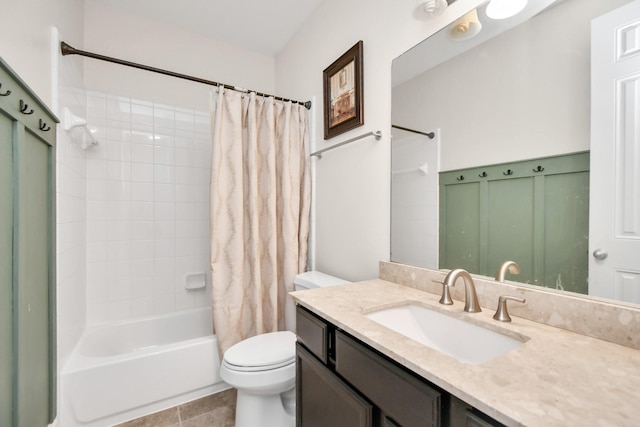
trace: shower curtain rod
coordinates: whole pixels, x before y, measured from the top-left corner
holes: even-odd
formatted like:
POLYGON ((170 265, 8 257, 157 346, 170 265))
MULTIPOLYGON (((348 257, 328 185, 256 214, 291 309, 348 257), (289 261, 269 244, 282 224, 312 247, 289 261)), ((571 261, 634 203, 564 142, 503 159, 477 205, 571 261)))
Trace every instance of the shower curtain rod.
POLYGON ((271 95, 226 84, 187 75, 145 65, 107 56, 77 49, 74 48, 65 42, 60 42, 62 56, 71 55, 78 55, 131 67, 161 74, 192 81, 208 85, 216 86, 247 93, 252 92, 259 96, 268 97, 273 96, 275 100, 288 101, 302 105, 309 109, 311 108, 311 101, 302 102, 271 95))
POLYGON ((404 127, 392 124, 392 128, 396 128, 402 130, 426 136, 432 139, 436 136, 434 132, 424 132, 404 127))

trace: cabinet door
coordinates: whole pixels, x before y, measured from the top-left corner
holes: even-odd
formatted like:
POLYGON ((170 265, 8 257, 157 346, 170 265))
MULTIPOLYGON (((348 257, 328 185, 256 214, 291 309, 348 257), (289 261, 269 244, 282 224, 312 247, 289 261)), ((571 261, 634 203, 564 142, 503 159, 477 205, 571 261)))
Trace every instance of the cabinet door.
POLYGON ((296 394, 297 398, 296 407, 296 413, 297 427, 367 427, 372 425, 373 408, 371 404, 364 399, 343 382, 298 343, 297 347, 296 368, 296 394))

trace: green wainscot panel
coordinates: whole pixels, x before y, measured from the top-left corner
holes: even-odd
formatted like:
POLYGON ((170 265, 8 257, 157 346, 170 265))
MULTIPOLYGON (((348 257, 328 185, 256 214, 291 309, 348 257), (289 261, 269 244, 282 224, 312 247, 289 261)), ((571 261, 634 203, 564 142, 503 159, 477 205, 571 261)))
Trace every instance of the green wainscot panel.
POLYGON ((580 153, 479 167, 440 173, 440 268, 464 268, 473 273, 494 276, 499 266, 506 260, 516 261, 521 266, 521 275, 512 278, 517 281, 583 293, 587 293, 588 253, 589 152, 580 153))
POLYGON ((0 58, 0 159, 0 195, 3 201, 0 205, 0 427, 45 427, 54 420, 56 413, 56 389, 55 238, 55 144, 57 119, 46 106, 11 69, 4 61, 0 58))
POLYGON ((15 361, 19 382, 17 393, 18 426, 47 426, 49 419, 49 384, 51 348, 49 340, 50 272, 50 247, 46 243, 50 234, 51 179, 50 146, 27 130, 20 139, 18 161, 18 178, 20 189, 17 202, 20 214, 17 229, 17 236, 20 243, 14 261, 17 274, 17 284, 15 297, 17 312, 17 350, 20 357, 15 361))
POLYGON ((461 268, 476 272, 480 270, 480 212, 478 208, 480 200, 479 183, 466 183, 447 186, 446 190, 441 193, 441 199, 440 208, 441 212, 440 221, 440 268, 461 268))
POLYGON ((588 264, 589 256, 588 252, 589 222, 588 208, 589 204, 589 172, 577 172, 567 174, 548 176, 545 184, 545 211, 544 282, 547 286, 574 292, 587 294, 588 264))
POLYGON ((12 394, 13 348, 12 318, 13 294, 12 290, 13 274, 12 260, 13 240, 13 206, 12 193, 13 189, 12 140, 12 120, 0 112, 0 196, 3 200, 0 204, 0 426, 10 426, 12 421, 13 398, 12 394))
POLYGON ((534 278, 534 240, 535 222, 534 217, 535 197, 534 178, 530 177, 488 181, 488 214, 486 219, 487 229, 486 245, 482 246, 486 254, 486 258, 479 273, 488 276, 494 276, 500 265, 506 260, 517 260, 521 270, 518 281, 531 282, 534 278))

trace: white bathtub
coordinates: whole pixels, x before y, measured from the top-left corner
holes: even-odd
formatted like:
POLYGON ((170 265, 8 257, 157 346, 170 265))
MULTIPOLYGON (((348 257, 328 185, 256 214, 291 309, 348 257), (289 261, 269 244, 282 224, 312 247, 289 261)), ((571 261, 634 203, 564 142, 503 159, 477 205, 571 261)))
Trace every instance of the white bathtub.
POLYGON ((215 336, 211 332, 211 308, 204 308, 91 327, 88 327, 62 372, 61 378, 62 392, 62 404, 61 427, 90 426, 109 426, 164 409, 229 388, 219 377, 220 363, 215 336))

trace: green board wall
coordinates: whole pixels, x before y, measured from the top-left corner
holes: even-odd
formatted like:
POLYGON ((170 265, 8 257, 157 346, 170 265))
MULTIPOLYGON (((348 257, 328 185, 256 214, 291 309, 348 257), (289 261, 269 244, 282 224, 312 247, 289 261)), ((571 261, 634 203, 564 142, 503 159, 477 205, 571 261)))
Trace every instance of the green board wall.
POLYGON ((583 293, 587 293, 588 249, 589 153, 584 152, 572 154, 440 173, 440 268, 464 268, 471 272, 494 277, 499 266, 506 260, 516 261, 521 266, 521 274, 517 277, 518 281, 583 293))

